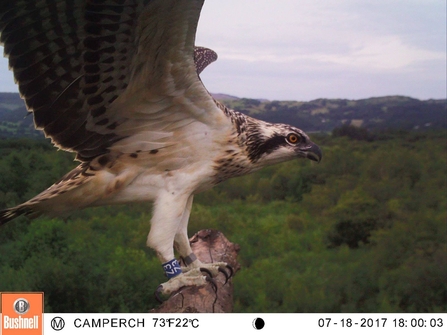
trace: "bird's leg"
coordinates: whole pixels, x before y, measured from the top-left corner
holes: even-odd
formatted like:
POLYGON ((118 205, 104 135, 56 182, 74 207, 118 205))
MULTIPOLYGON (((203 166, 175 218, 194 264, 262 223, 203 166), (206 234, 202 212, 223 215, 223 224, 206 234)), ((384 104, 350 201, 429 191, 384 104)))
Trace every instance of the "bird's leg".
POLYGON ((226 263, 218 263, 206 264, 199 261, 192 251, 187 234, 187 227, 193 200, 193 195, 182 197, 166 193, 162 196, 158 198, 154 205, 154 211, 151 223, 151 229, 148 236, 147 245, 155 250, 163 266, 165 273, 169 280, 159 286, 156 292, 157 299, 160 300, 159 294, 168 296, 182 287, 187 286, 200 286, 211 283, 216 290, 216 285, 212 279, 221 271, 228 281, 229 275, 222 269, 227 266, 226 263), (174 245, 185 262, 186 267, 181 268, 174 255, 174 245), (174 208, 183 208, 182 212, 176 212, 174 208), (173 209, 172 203, 176 204, 173 209))
POLYGON ((184 286, 201 286, 206 284, 209 280, 198 269, 184 273, 174 255, 174 241, 177 235, 181 225, 186 219, 186 225, 188 220, 193 198, 191 195, 181 196, 176 196, 171 193, 167 192, 157 199, 154 205, 154 211, 151 223, 151 229, 147 241, 147 245, 155 250, 163 266, 165 273, 169 280, 159 286, 156 292, 157 299, 159 299, 158 294, 169 296, 174 292, 184 286), (182 210, 176 211, 176 207, 182 210))
POLYGON ((226 282, 230 278, 233 272, 231 268, 225 262, 207 263, 202 263, 193 252, 191 248, 187 232, 187 228, 191 209, 193 200, 193 195, 191 195, 187 202, 180 224, 179 229, 175 237, 175 247, 182 258, 185 265, 186 266, 181 268, 184 273, 188 273, 191 271, 197 272, 197 269, 210 275, 210 277, 216 277, 221 272, 226 278, 226 282), (230 274, 225 271, 225 269, 229 270, 230 274))

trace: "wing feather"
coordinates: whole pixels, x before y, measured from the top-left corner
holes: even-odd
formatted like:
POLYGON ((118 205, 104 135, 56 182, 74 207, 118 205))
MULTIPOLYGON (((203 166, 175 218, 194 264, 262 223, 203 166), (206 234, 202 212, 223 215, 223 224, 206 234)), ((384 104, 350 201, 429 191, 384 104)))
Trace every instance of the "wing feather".
POLYGON ((0 3, 0 41, 3 45, 20 92, 29 110, 33 112, 36 127, 43 130, 46 136, 51 138, 54 144, 65 150, 77 152, 77 158, 82 161, 88 161, 107 152, 115 145, 114 149, 135 147, 129 144, 133 141, 143 143, 146 135, 148 143, 158 142, 179 127, 188 125, 199 119, 203 122, 213 122, 217 108, 197 75, 218 57, 213 51, 205 48, 194 49, 195 34, 203 0, 72 0, 68 1, 48 0, 17 0, 0 3))
POLYGON ((217 60, 218 56, 213 50, 207 48, 201 47, 196 47, 195 50, 194 57, 197 70, 198 75, 199 74, 210 64, 217 60))

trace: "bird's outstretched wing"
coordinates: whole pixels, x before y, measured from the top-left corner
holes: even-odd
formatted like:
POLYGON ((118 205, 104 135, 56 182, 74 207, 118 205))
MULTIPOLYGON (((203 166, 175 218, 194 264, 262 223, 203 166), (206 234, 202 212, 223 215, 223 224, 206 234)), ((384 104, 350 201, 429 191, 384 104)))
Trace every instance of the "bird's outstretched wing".
POLYGON ((210 49, 200 49, 194 58, 195 34, 203 0, 72 0, 68 1, 48 0, 15 0, 0 2, 0 41, 3 45, 20 92, 28 108, 34 115, 35 125, 59 147, 65 150, 77 152, 77 158, 82 161, 89 161, 109 151, 112 145, 127 152, 134 148, 130 143, 140 142, 142 150, 153 150, 177 127, 196 121, 214 123, 218 110, 196 74, 216 58, 210 49))

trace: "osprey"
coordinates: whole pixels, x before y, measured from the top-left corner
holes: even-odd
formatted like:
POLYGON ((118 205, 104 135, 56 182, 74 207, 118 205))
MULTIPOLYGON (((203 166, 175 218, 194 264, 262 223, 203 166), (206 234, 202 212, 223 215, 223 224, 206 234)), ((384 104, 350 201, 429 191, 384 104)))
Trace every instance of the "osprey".
POLYGON ((158 288, 158 292, 168 295, 185 285, 203 285, 209 280, 201 271, 214 276, 225 267, 224 263, 203 264, 192 252, 186 232, 194 195, 232 177, 240 176, 269 165, 297 158, 307 158, 318 162, 321 158, 321 151, 302 130, 288 125, 266 123, 229 109, 212 98, 200 80, 199 73, 218 57, 212 50, 195 47, 195 36, 203 0, 16 0, 0 2, 0 39, 22 96, 33 115, 36 128, 42 129, 57 147, 75 153, 80 165, 49 188, 27 202, 0 212, 0 225, 23 214, 33 217, 43 214, 53 216, 65 214, 85 207, 146 201, 154 203, 150 229, 146 244, 155 250, 169 280, 158 288), (187 265, 182 268, 175 258, 174 247, 187 265))

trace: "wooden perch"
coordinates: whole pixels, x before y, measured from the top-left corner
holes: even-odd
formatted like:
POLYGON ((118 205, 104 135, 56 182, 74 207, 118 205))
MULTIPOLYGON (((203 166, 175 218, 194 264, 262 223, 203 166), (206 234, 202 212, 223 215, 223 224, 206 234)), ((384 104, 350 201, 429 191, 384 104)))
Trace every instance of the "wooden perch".
MULTIPOLYGON (((225 285, 225 276, 220 273, 214 280, 217 286, 217 292, 215 292, 211 283, 201 287, 184 287, 174 294, 159 307, 150 311, 152 313, 225 313, 232 312, 233 308, 233 283, 231 277, 225 285)), ((207 229, 199 231, 190 239, 191 247, 197 258, 204 263, 219 262, 225 262, 232 267, 234 274, 240 269, 240 265, 237 261, 237 254, 240 249, 238 245, 231 243, 220 231, 207 229)))

